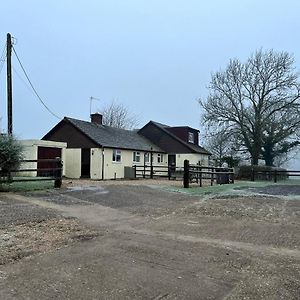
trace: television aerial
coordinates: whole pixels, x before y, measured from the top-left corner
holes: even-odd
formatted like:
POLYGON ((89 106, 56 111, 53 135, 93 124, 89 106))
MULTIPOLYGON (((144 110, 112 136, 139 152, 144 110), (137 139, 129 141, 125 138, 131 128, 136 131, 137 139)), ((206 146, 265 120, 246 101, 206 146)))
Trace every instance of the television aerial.
POLYGON ((91 95, 89 99, 90 101, 90 116, 92 113, 92 102, 93 100, 100 101, 100 99, 92 96, 91 95))

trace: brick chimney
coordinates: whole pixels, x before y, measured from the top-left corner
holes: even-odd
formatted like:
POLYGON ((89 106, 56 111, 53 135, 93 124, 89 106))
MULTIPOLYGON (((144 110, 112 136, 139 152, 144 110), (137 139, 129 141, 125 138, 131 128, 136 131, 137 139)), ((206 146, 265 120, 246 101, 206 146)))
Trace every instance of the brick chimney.
POLYGON ((102 114, 96 113, 92 114, 91 115, 91 123, 96 123, 94 124, 102 125, 102 118, 103 118, 102 114))

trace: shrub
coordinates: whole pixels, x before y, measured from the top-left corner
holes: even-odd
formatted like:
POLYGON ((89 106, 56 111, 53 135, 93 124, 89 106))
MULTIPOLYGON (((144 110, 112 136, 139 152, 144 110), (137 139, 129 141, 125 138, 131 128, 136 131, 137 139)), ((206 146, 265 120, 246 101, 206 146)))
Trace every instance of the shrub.
POLYGON ((23 158, 23 148, 21 144, 12 136, 4 134, 0 134, 0 163, 1 173, 4 175, 8 174, 9 176, 10 171, 16 169, 20 166, 21 161, 23 158))

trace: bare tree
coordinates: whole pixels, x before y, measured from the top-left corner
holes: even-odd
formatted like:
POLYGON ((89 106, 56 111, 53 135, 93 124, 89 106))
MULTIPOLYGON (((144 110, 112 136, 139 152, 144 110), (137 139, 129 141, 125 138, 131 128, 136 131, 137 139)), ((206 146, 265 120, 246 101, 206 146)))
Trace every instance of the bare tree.
POLYGON ((207 134, 205 138, 204 147, 212 153, 212 157, 215 161, 217 165, 221 167, 222 166, 223 158, 232 154, 232 151, 233 147, 231 143, 230 137, 225 130, 215 129, 214 131, 210 130, 207 134))
POLYGON ((210 128, 206 128, 206 135, 204 138, 204 144, 205 148, 209 150, 212 154, 212 158, 215 162, 217 166, 221 167, 224 162, 225 162, 231 167, 237 166, 244 157, 243 156, 244 151, 236 138, 232 134, 227 132, 225 128, 219 127, 210 128))
POLYGON ((248 59, 246 63, 242 63, 237 59, 231 60, 225 71, 219 71, 212 75, 209 95, 205 101, 199 101, 204 109, 203 119, 207 124, 220 125, 225 126, 228 133, 234 135, 249 152, 251 156, 252 164, 257 165, 260 157, 264 158, 267 165, 272 165, 276 156, 283 152, 287 152, 293 149, 297 144, 293 139, 298 132, 300 127, 300 85, 298 81, 298 75, 295 71, 293 57, 289 54, 285 52, 276 52, 272 50, 265 52, 259 50, 248 59))
POLYGON ((128 110, 123 104, 113 101, 102 110, 100 112, 103 116, 103 124, 106 125, 117 128, 128 129, 132 129, 137 127, 139 122, 136 116, 128 111, 128 110))

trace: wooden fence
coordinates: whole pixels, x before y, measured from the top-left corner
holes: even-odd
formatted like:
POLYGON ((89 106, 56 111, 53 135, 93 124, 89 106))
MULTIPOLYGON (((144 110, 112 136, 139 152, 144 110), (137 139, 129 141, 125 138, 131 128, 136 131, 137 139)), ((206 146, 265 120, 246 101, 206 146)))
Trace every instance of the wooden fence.
POLYGON ((284 180, 290 177, 291 176, 300 176, 300 171, 290 170, 269 170, 259 171, 252 169, 251 174, 251 181, 260 180, 267 180, 274 181, 274 183, 275 183, 280 180, 284 180))
POLYGON ((56 158, 54 159, 49 159, 27 160, 23 160, 22 163, 24 165, 33 164, 37 167, 31 167, 25 168, 25 167, 15 170, 10 170, 10 172, 6 172, 3 170, 0 171, 0 183, 20 182, 39 181, 54 180, 54 187, 61 187, 62 181, 62 174, 63 164, 61 158, 56 158), (24 174, 24 176, 21 175, 24 174))
POLYGON ((150 179, 157 178, 161 178, 176 179, 180 178, 181 180, 183 177, 183 168, 177 167, 176 168, 167 166, 153 165, 135 165, 133 166, 134 172, 134 178, 152 178, 150 179))
POLYGON ((190 165, 188 160, 184 160, 184 168, 180 167, 165 166, 153 165, 133 165, 134 174, 134 178, 159 178, 178 179, 183 180, 184 187, 189 187, 190 183, 196 183, 202 186, 203 180, 206 179, 210 180, 210 184, 213 185, 214 180, 218 184, 234 183, 234 172, 233 168, 228 168, 210 167, 195 165, 190 165))
POLYGON ((188 160, 184 160, 184 171, 183 182, 184 188, 189 188, 190 183, 195 182, 201 187, 203 182, 203 179, 209 179, 212 186, 215 180, 217 184, 225 184, 234 183, 234 170, 235 169, 231 168, 209 167, 196 165, 190 165, 188 160))

